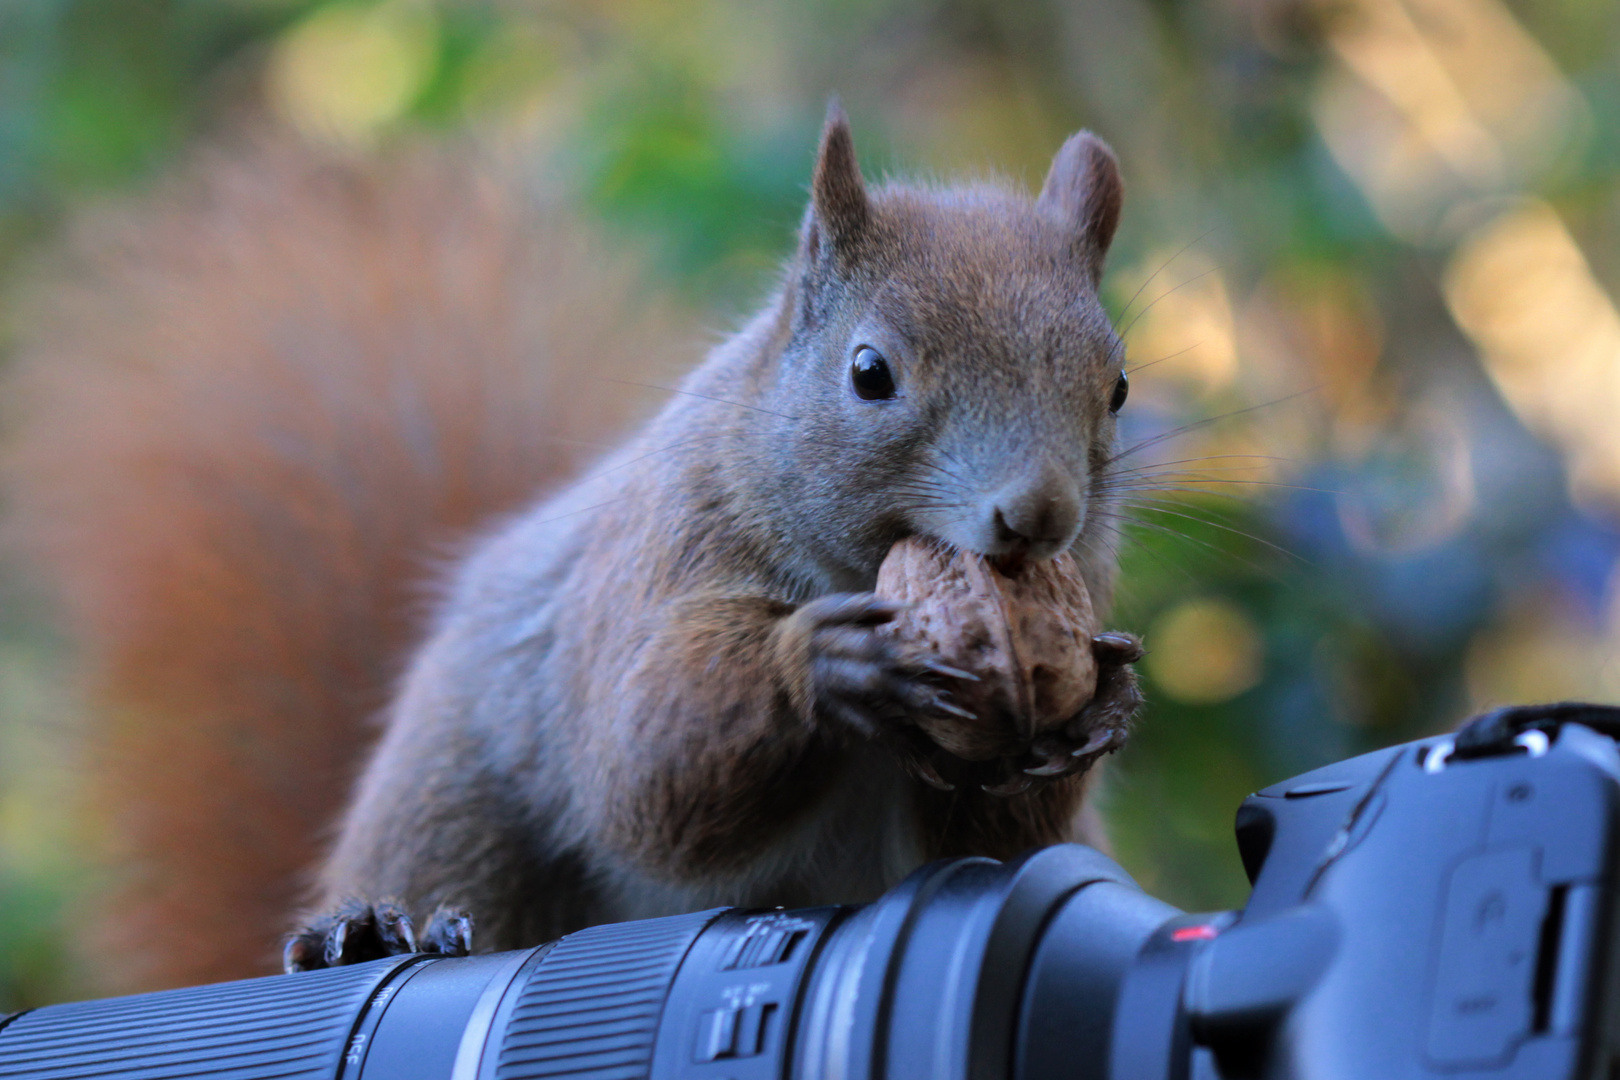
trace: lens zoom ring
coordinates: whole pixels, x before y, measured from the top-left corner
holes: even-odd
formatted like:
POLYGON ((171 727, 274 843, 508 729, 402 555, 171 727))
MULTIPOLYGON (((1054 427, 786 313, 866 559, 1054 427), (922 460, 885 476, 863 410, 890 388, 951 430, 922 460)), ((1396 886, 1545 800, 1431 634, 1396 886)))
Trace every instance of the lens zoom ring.
POLYGON ((21 1015, 0 1031, 0 1078, 136 1080, 182 1077, 222 1080, 275 1077, 279 1080, 330 1080, 334 1077, 355 1019, 373 989, 404 960, 397 958, 291 976, 212 985, 184 990, 46 1007, 21 1015))
POLYGON ((700 913, 588 928, 561 939, 534 970, 516 1002, 501 1045, 496 1075, 499 1080, 536 1080, 567 1075, 574 1080, 644 1080, 649 1074, 654 1041, 668 989, 688 948, 719 911, 700 913))

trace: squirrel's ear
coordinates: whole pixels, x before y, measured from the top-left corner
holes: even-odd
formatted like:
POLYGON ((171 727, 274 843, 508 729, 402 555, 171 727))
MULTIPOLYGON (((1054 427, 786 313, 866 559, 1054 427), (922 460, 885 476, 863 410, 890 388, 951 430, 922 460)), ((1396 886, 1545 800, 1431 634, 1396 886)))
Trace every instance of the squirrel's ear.
POLYGON ((847 256, 858 242, 868 223, 870 213, 869 200, 856 157, 849 122, 838 100, 834 98, 829 103, 812 178, 810 211, 805 232, 805 242, 814 259, 822 242, 829 242, 834 252, 847 256))
POLYGON ((1106 254, 1116 231, 1123 203, 1123 186, 1116 157, 1107 144, 1088 131, 1081 131, 1068 139, 1055 156, 1037 203, 1038 207, 1060 218, 1074 230, 1076 243, 1094 284, 1100 279, 1106 254))

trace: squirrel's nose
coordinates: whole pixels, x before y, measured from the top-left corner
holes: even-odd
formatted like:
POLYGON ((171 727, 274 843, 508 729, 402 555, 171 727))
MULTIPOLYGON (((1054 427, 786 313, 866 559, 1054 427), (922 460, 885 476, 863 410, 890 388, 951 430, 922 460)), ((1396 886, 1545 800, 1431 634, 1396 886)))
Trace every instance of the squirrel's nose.
POLYGON ((988 500, 988 541, 986 555, 1016 553, 1039 559, 1049 558, 1064 550, 1073 542, 1081 524, 1082 504, 1077 484, 1056 463, 1046 462, 1004 486, 988 500))

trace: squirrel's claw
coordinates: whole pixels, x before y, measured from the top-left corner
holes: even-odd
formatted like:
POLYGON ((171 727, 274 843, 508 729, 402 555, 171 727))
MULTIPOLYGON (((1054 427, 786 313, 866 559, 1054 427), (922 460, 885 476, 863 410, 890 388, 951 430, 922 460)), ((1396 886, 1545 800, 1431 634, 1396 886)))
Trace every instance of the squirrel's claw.
POLYGON ((408 954, 418 951, 414 928, 408 915, 391 905, 379 905, 356 919, 344 918, 336 920, 327 935, 322 953, 325 967, 342 966, 374 958, 378 955, 408 954))
POLYGON ((789 616, 783 631, 790 648, 806 650, 810 672, 810 696, 814 710, 840 728, 867 738, 909 747, 908 732, 922 713, 973 723, 975 714, 952 701, 949 690, 940 684, 945 679, 976 681, 978 677, 928 655, 899 650, 877 630, 907 606, 872 594, 837 594, 811 600, 789 616))
POLYGON ((916 758, 910 763, 916 775, 931 787, 941 791, 956 791, 956 786, 942 778, 932 763, 925 758, 916 758))
POLYGON ((385 902, 374 904, 351 899, 335 910, 312 919, 306 927, 289 937, 282 953, 285 971, 292 972, 348 965, 386 956, 417 952, 417 940, 409 916, 397 905, 385 902))
POLYGON ((474 924, 471 916, 467 912, 441 905, 434 913, 420 939, 421 951, 453 957, 471 955, 474 924))
POLYGON ((931 673, 951 678, 977 682, 982 681, 979 675, 956 668, 931 657, 924 656, 914 660, 918 665, 931 673))
POLYGON ((1097 730, 1081 745, 1068 751, 1070 757, 1074 759, 1085 758, 1118 749, 1124 743, 1125 733, 1122 729, 1109 727, 1097 730))
POLYGON ((976 721, 977 715, 956 705, 948 700, 944 692, 936 694, 930 704, 931 709, 968 721, 976 721))
POLYGON ((979 717, 954 702, 940 679, 979 681, 977 677, 926 654, 898 653, 875 630, 905 606, 867 594, 845 594, 819 598, 804 605, 791 618, 791 632, 808 647, 813 701, 818 712, 844 730, 890 744, 916 779, 937 790, 952 791, 959 785, 976 786, 996 797, 1012 797, 1087 769, 1101 755, 1122 746, 1131 719, 1142 700, 1130 665, 1145 653, 1138 638, 1111 630, 1094 635, 1090 642, 1099 667, 1096 692, 1086 706, 1061 729, 1043 734, 1024 750, 993 761, 973 762, 935 756, 941 749, 916 727, 920 714, 973 724, 979 717))
POLYGON ((1141 641, 1133 635, 1118 631, 1105 631, 1093 636, 1092 641, 1093 654, 1101 664, 1127 664, 1136 662, 1144 656, 1146 651, 1141 641))
POLYGON ((1088 768, 1095 758, 1118 749, 1123 745, 1126 732, 1120 728, 1103 728, 1091 733, 1085 741, 1077 746, 1068 746, 1056 739, 1051 744, 1032 746, 1031 757, 1039 759, 1039 763, 1020 770, 1026 775, 1048 779, 1067 775, 1088 768))
POLYGON ((289 973, 354 964, 390 956, 422 952, 453 956, 467 955, 471 949, 473 923, 468 913, 442 906, 434 914, 424 935, 419 940, 410 917, 401 906, 388 902, 370 903, 351 899, 329 913, 316 917, 303 929, 290 936, 283 949, 283 967, 289 973))
POLYGON ((1144 702, 1136 677, 1129 665, 1146 654, 1142 643, 1132 635, 1116 631, 1109 631, 1093 636, 1093 651, 1098 663, 1097 687, 1093 698, 1062 730, 1069 739, 1082 745, 1072 753, 1080 756, 1111 751, 1122 745, 1134 715, 1144 702))
POLYGON ((1036 760, 1037 764, 1022 768, 1022 773, 1027 776, 1046 778, 1064 775, 1076 768, 1078 763, 1054 740, 1043 739, 1031 747, 1029 757, 1036 760))
POLYGON ((283 951, 283 970, 288 974, 324 967, 324 937, 318 938, 312 943, 304 932, 290 936, 285 943, 283 951))
POLYGON ((1011 797, 1023 794, 1035 786, 1036 781, 1029 776, 1015 775, 1001 783, 994 785, 981 785, 981 789, 987 794, 998 797, 1011 797))

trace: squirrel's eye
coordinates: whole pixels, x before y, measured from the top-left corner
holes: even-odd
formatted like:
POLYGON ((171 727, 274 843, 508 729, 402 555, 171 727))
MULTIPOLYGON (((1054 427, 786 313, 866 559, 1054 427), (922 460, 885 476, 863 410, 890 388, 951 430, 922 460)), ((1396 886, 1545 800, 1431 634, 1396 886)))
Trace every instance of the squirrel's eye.
POLYGON ((858 396, 865 400, 889 399, 895 397, 895 385, 887 362, 881 354, 869 346, 860 346, 855 354, 851 369, 852 384, 858 396))
POLYGON ((1127 378, 1123 370, 1119 376, 1114 388, 1109 407, 1110 413, 1117 414, 1127 400, 1129 387, 1127 378))

